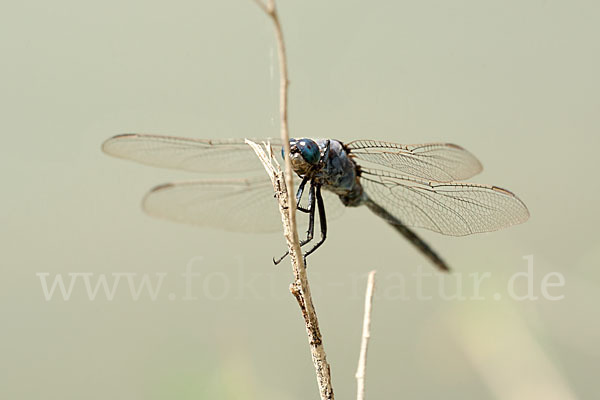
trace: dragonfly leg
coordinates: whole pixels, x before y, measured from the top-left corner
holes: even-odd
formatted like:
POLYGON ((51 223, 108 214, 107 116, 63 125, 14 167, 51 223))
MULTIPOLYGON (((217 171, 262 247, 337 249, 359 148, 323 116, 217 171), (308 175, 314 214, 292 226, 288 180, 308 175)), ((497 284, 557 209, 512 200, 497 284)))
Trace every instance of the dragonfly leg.
POLYGON ((296 195, 297 206, 297 210, 307 213, 309 213, 311 208, 310 203, 311 199, 310 198, 310 193, 309 196, 309 204, 308 208, 304 208, 300 206, 301 199, 304 191, 305 186, 309 179, 308 177, 304 177, 298 188, 296 195))
POLYGON ((312 240, 314 235, 314 230, 315 208, 316 210, 315 201, 315 185, 311 183, 310 187, 309 196, 309 202, 308 206, 309 214, 309 225, 307 231, 307 235, 306 239, 300 242, 300 246, 303 246, 312 240))
MULTIPOLYGON (((314 223, 316 206, 315 203, 315 186, 311 183, 309 191, 308 207, 307 211, 309 212, 309 223, 307 231, 307 235, 306 239, 300 241, 300 245, 301 247, 308 243, 313 239, 314 235, 314 223)), ((288 254, 289 256, 289 249, 278 259, 272 258, 275 265, 279 264, 288 254)))
POLYGON ((321 232, 321 237, 319 241, 309 250, 303 255, 306 265, 306 258, 311 254, 325 242, 327 234, 327 223, 325 210, 324 203, 321 193, 321 188, 319 185, 316 189, 316 195, 317 205, 319 212, 319 220, 321 232))

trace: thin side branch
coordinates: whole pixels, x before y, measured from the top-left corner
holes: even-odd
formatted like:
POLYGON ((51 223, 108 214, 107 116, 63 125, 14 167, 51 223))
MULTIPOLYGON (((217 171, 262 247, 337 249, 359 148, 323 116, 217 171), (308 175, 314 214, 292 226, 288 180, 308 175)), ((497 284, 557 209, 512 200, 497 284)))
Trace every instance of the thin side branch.
POLYGON ((280 101, 281 135, 285 156, 285 177, 278 165, 274 166, 272 162, 273 158, 270 146, 268 146, 269 157, 260 146, 250 144, 258 154, 271 177, 281 212, 285 236, 289 251, 293 269, 294 281, 290 286, 290 290, 295 297, 300 307, 305 323, 312 358, 316 373, 321 399, 334 399, 334 394, 331 382, 330 367, 327 361, 315 309, 313 303, 305 266, 299 242, 296 221, 296 206, 293 182, 293 172, 289 155, 290 151, 287 115, 288 85, 287 65, 286 54, 282 31, 274 0, 268 0, 267 4, 259 0, 254 0, 273 22, 277 41, 280 76, 280 101))
POLYGON ((373 293, 374 293, 375 277, 376 271, 374 270, 369 273, 365 298, 365 305, 363 323, 363 327, 358 367, 355 375, 357 382, 357 400, 364 400, 365 396, 365 383, 366 371, 367 353, 370 336, 370 330, 371 316, 373 293))

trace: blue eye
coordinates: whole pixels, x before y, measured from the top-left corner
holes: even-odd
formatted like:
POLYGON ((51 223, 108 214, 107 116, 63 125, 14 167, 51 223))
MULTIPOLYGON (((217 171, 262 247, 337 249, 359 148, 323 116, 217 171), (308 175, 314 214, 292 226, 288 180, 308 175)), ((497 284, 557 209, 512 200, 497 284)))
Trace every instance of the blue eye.
POLYGON ((320 153, 320 149, 316 142, 310 139, 301 139, 296 142, 296 146, 299 151, 304 159, 310 164, 316 164, 319 160, 321 155, 320 153))
MULTIPOLYGON (((319 161, 321 156, 320 149, 316 142, 310 139, 303 138, 305 139, 290 139, 290 146, 292 154, 299 152, 304 160, 310 164, 314 165, 319 161)), ((282 147, 282 158, 284 158, 284 150, 282 147)))

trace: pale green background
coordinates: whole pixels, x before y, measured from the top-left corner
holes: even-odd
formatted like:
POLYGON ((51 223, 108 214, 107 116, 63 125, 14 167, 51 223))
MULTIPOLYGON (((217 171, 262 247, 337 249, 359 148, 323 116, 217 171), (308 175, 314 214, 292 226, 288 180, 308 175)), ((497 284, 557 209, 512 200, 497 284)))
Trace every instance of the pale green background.
MULTIPOLYGON (((269 259, 285 248, 280 235, 244 235, 184 226, 146 217, 139 207, 141 197, 153 185, 174 179, 192 179, 190 174, 159 170, 110 158, 99 151, 103 139, 120 132, 146 132, 205 138, 278 135, 278 81, 274 39, 270 23, 250 0, 165 2, 149 1, 37 1, 25 2, 4 1, 0 10, 0 167, 2 179, 0 226, 1 259, 0 300, 0 397, 6 399, 316 399, 316 383, 298 307, 288 290, 291 275, 288 263, 274 269, 269 259), (69 300, 44 301, 38 273, 169 273, 157 300, 132 300, 124 285, 113 300, 89 300, 80 284, 69 300), (194 282, 195 301, 181 301, 184 291, 180 275, 194 255, 205 258, 193 267, 203 275, 194 282), (206 296, 202 286, 209 273, 220 273, 207 288, 220 294, 225 277, 231 288, 219 302, 206 296), (252 291, 238 292, 239 283, 255 277, 252 291)), ((483 287, 486 301, 403 300, 394 298, 394 273, 407 275, 407 293, 416 293, 410 278, 420 264, 429 273, 431 267, 411 246, 366 210, 351 210, 331 227, 327 244, 311 258, 311 279, 338 399, 354 397, 365 273, 374 268, 379 272, 367 380, 368 398, 440 399, 594 399, 600 355, 599 288, 598 140, 600 116, 600 7, 597 1, 530 1, 281 1, 279 6, 290 56, 290 127, 292 135, 382 139, 400 142, 451 141, 467 147, 483 161, 486 170, 474 180, 506 187, 518 193, 531 210, 531 219, 524 225, 491 234, 460 238, 421 232, 455 269, 455 277, 478 271, 493 274, 483 287), (536 292, 543 275, 557 270, 565 276, 564 301, 514 301, 506 298, 506 282, 513 273, 525 270, 528 254, 534 255, 536 292), (505 295, 500 302, 491 297, 496 291, 505 295)), ((435 292, 436 280, 427 289, 435 292)))

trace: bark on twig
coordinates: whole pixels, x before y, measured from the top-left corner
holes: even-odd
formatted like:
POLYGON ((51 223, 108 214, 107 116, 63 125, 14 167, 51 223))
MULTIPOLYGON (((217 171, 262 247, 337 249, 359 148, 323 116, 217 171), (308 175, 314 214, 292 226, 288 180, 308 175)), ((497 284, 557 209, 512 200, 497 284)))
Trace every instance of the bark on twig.
POLYGON ((292 258, 292 262, 294 277, 294 282, 290 284, 290 291, 295 297, 300 307, 305 323, 312 358, 316 373, 321 399, 335 399, 331 382, 330 367, 327 361, 315 309, 313 304, 305 266, 303 262, 301 253, 297 253, 297 257, 293 255, 293 245, 290 241, 292 228, 292 222, 289 216, 289 200, 287 188, 283 177, 283 173, 272 154, 272 150, 269 144, 265 144, 266 151, 259 145, 246 139, 246 143, 252 147, 263 164, 272 182, 277 198, 284 228, 284 232, 292 258))
POLYGON ((375 277, 376 271, 374 270, 369 273, 365 299, 365 305, 362 336, 358 367, 355 375, 357 382, 357 400, 364 400, 365 396, 365 385, 366 367, 368 344, 370 337, 370 330, 371 316, 373 293, 374 293, 375 277))
POLYGON ((282 31, 274 0, 269 0, 266 4, 259 0, 254 0, 258 5, 273 21, 277 40, 280 76, 280 111, 281 137, 284 148, 285 158, 285 177, 278 164, 273 164, 272 150, 269 145, 266 154, 260 146, 248 141, 261 160, 271 178, 278 201, 283 223, 284 233, 289 250, 293 271, 294 281, 290 286, 290 291, 295 297, 300 307, 305 323, 312 358, 316 373, 321 399, 334 399, 334 394, 331 382, 330 367, 327 361, 315 309, 313 304, 305 266, 299 242, 296 224, 296 207, 293 184, 293 172, 289 156, 290 152, 287 116, 287 93, 288 83, 286 54, 282 31))

